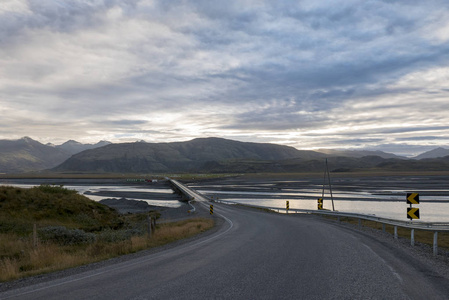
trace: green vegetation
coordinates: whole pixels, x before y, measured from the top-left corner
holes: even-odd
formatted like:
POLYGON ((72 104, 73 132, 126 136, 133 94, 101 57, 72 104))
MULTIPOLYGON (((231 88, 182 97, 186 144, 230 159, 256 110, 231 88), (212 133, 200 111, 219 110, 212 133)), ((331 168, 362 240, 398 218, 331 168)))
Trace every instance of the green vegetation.
POLYGON ((41 185, 30 189, 26 189, 11 187, 0 187, 0 233, 13 233, 22 236, 28 235, 32 232, 34 223, 39 227, 48 226, 63 226, 72 229, 76 228, 88 232, 93 232, 108 228, 117 229, 123 226, 123 222, 116 211, 106 206, 91 200, 79 194, 75 191, 66 189, 60 186, 41 185))
MULTIPOLYGON (((81 265, 165 244, 179 239, 186 238, 211 228, 214 224, 212 219, 191 219, 180 222, 156 225, 150 238, 148 234, 148 214, 137 214, 119 215, 115 210, 80 195, 75 191, 66 189, 61 186, 43 185, 29 189, 10 187, 0 187, 0 281, 6 281, 28 276, 50 272, 81 265)), ((154 221, 158 216, 158 212, 149 212, 154 221)))

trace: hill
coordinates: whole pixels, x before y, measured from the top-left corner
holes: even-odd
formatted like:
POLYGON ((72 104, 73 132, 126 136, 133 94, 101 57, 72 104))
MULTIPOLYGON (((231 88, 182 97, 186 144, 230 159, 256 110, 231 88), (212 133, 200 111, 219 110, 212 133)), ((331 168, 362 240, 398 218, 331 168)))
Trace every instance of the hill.
POLYGON ((0 140, 0 173, 9 173, 33 171, 45 169, 53 167, 61 163, 71 155, 64 151, 47 145, 44 145, 28 137, 24 137, 18 140, 0 140))
MULTIPOLYGON (((152 172, 209 172, 222 164, 233 166, 237 164, 241 164, 245 161, 259 162, 268 161, 276 161, 297 158, 308 160, 315 159, 323 159, 326 155, 312 151, 300 151, 293 147, 264 143, 254 143, 242 142, 218 138, 200 138, 185 142, 163 143, 134 143, 112 144, 99 148, 84 151, 75 155, 57 167, 52 171, 67 172, 129 172, 133 173, 152 172)), ((221 168, 223 172, 227 168, 221 168)))
POLYGON ((45 145, 28 137, 24 137, 17 140, 0 140, 0 173, 19 173, 37 171, 52 168, 62 163, 72 155, 85 150, 100 147, 111 143, 110 142, 102 141, 95 144, 83 144, 72 140, 68 141, 61 145, 46 144, 45 145))
POLYGON ((79 142, 72 140, 70 140, 62 144, 54 146, 54 147, 62 150, 72 155, 81 152, 85 150, 92 149, 104 146, 110 144, 111 144, 111 142, 105 141, 101 141, 95 144, 83 144, 79 142))
POLYGON ((69 190, 62 187, 55 186, 42 185, 28 189, 5 186, 0 188, 0 225, 0 233, 29 234, 33 227, 34 223, 44 226, 49 224, 71 228, 78 228, 87 231, 97 231, 107 228, 116 228, 122 225, 117 212, 113 209, 107 206, 91 200, 73 190, 69 190))
POLYGON ((435 158, 444 157, 449 155, 449 149, 445 149, 445 148, 440 147, 429 151, 425 152, 413 158, 416 159, 420 160, 422 159, 435 158))
POLYGON ((378 156, 385 159, 395 158, 396 159, 408 159, 405 157, 399 156, 391 153, 387 153, 382 151, 376 150, 377 151, 363 150, 344 150, 322 149, 318 149, 317 152, 320 152, 326 154, 330 156, 337 156, 348 157, 361 158, 367 156, 378 156))

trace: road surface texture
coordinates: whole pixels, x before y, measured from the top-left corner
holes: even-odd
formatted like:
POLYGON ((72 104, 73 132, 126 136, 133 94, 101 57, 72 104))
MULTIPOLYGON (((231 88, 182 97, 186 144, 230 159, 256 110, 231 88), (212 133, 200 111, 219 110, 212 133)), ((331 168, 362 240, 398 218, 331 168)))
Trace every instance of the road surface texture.
MULTIPOLYGON (((142 299, 449 299, 449 281, 424 264, 415 262, 413 257, 390 243, 382 242, 371 236, 313 216, 305 215, 284 215, 246 208, 214 204, 215 217, 224 216, 225 220, 214 234, 195 239, 165 250, 93 270, 1 293, 0 299, 142 299)), ((206 205, 198 203, 204 210, 206 205)))

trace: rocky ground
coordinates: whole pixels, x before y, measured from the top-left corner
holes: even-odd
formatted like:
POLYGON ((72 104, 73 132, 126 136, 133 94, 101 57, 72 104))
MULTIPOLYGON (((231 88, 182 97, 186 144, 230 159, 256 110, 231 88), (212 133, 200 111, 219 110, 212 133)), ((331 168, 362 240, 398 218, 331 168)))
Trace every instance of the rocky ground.
POLYGON ((192 216, 192 206, 186 202, 180 203, 181 207, 166 207, 150 205, 146 202, 137 200, 131 200, 124 198, 116 199, 118 198, 110 198, 99 201, 104 204, 113 208, 117 210, 120 214, 137 213, 143 213, 152 211, 156 211, 160 213, 159 222, 167 222, 181 220, 192 216))

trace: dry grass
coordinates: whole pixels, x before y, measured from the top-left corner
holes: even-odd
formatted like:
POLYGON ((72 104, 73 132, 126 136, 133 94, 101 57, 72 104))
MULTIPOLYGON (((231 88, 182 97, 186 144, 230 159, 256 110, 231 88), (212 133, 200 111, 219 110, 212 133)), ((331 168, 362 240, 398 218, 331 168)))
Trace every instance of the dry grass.
POLYGON ((55 271, 86 264, 162 245, 181 239, 187 238, 212 228, 214 224, 213 220, 209 219, 191 219, 183 221, 158 225, 150 239, 147 235, 134 235, 125 240, 114 242, 102 242, 98 241, 87 245, 82 245, 62 246, 49 242, 41 243, 34 248, 32 236, 24 238, 13 234, 0 234, 0 281, 7 281, 29 276, 55 271))

